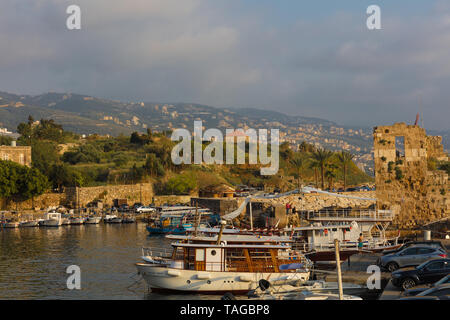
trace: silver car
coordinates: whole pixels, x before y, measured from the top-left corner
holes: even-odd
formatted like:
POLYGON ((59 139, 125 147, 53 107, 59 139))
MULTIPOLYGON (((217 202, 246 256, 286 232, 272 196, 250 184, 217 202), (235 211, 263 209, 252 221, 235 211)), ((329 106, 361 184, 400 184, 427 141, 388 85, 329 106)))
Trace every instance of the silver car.
POLYGON ((410 266, 416 266, 430 259, 439 258, 447 258, 447 253, 440 248, 436 248, 424 246, 412 246, 397 252, 383 256, 379 259, 378 264, 383 268, 385 268, 392 272, 400 268, 410 266))

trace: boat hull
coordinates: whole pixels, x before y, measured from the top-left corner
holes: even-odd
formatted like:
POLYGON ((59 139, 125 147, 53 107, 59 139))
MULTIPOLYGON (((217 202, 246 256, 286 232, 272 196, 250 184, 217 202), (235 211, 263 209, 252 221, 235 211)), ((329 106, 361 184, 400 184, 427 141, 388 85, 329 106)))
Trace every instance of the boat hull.
POLYGON ((58 227, 62 225, 62 221, 60 220, 47 220, 43 221, 41 225, 45 227, 58 227))
POLYGON ((222 294, 228 292, 235 294, 245 294, 254 289, 258 286, 258 281, 262 279, 271 280, 290 278, 293 280, 307 281, 309 277, 309 272, 281 272, 277 273, 235 272, 203 271, 176 269, 155 264, 137 263, 136 266, 139 272, 145 280, 153 292, 180 293, 222 294))
POLYGON ((89 219, 88 217, 84 223, 87 224, 99 224, 101 220, 101 218, 99 217, 89 217, 89 219))
POLYGON ((34 227, 39 226, 39 225, 38 221, 29 221, 25 222, 22 222, 20 225, 20 227, 34 227))

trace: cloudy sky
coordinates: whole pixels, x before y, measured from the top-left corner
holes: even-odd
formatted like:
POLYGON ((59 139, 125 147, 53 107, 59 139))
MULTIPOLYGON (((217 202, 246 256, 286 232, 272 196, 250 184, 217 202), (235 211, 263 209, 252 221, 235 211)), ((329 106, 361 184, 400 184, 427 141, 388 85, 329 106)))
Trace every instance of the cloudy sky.
POLYGON ((308 1, 292 0, 120 0, 1 0, 0 8, 0 91, 28 94, 37 94, 50 91, 78 93, 129 101, 178 102, 195 102, 220 107, 252 107, 282 111, 288 114, 318 117, 336 121, 341 124, 368 126, 390 124, 397 121, 413 122, 421 104, 426 129, 449 130, 450 103, 450 2, 446 0, 385 0, 308 1), (366 26, 366 9, 371 3, 381 6, 382 30, 369 31, 366 26), (81 30, 67 30, 66 25, 66 8, 72 4, 81 6, 81 30))

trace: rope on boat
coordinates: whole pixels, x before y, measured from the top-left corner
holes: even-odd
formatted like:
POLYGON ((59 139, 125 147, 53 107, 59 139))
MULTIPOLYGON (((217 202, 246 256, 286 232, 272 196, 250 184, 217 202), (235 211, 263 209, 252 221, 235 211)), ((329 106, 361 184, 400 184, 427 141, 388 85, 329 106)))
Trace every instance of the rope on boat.
POLYGON ((139 294, 134 290, 132 289, 131 288, 139 283, 143 280, 143 277, 138 273, 134 273, 136 274, 132 274, 129 278, 133 279, 135 281, 132 284, 126 287, 127 290, 132 292, 137 295, 139 294), (136 281, 135 276, 139 276, 139 280, 138 278, 136 281))

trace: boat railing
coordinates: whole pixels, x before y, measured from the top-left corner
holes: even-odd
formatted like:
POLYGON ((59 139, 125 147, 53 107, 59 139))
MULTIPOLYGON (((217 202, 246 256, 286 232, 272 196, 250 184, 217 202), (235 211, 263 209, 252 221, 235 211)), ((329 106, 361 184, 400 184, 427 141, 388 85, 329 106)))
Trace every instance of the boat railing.
POLYGON ((359 209, 348 209, 330 210, 324 209, 326 210, 307 211, 303 211, 300 213, 304 214, 307 220, 322 219, 337 219, 335 220, 344 219, 367 220, 371 220, 375 221, 380 220, 393 220, 393 215, 392 211, 388 210, 359 209))
MULTIPOLYGON (((334 242, 319 242, 315 243, 301 242, 293 242, 292 247, 293 250, 302 252, 321 251, 331 250, 334 249, 334 242)), ((385 246, 392 243, 396 243, 396 238, 390 239, 372 238, 363 241, 363 248, 368 249, 373 249, 377 248, 381 246, 385 246)), ((340 246, 343 249, 358 249, 358 241, 341 241, 340 246)))
POLYGON ((142 256, 147 257, 157 258, 160 259, 171 259, 175 258, 175 260, 182 260, 183 258, 183 252, 179 250, 178 249, 176 253, 174 258, 173 253, 173 248, 155 247, 143 247, 142 250, 142 256))

